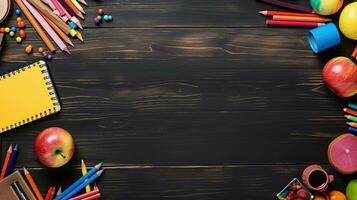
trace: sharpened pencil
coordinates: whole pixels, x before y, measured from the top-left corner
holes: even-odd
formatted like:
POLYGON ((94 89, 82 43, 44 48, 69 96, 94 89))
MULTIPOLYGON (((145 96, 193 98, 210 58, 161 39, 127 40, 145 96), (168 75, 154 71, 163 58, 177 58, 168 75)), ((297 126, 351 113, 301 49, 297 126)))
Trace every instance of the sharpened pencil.
POLYGON ((349 108, 344 108, 343 111, 351 115, 356 116, 357 116, 357 111, 349 108))
POLYGON ((357 123, 355 122, 347 122, 347 126, 348 125, 352 127, 357 128, 357 123))
POLYGON ((348 130, 349 131, 353 133, 357 133, 357 128, 351 127, 349 127, 348 130))
POLYGON ((352 109, 357 110, 357 104, 350 103, 349 102, 348 107, 352 109))
POLYGON ((350 115, 345 115, 346 118, 351 121, 356 122, 357 122, 357 117, 350 115))
POLYGON ((293 21, 310 22, 322 23, 331 21, 331 19, 320 17, 309 17, 293 16, 276 15, 274 15, 273 18, 273 20, 280 20, 293 21))
POLYGON ((13 150, 12 149, 12 145, 10 145, 10 147, 8 149, 3 165, 1 172, 0 179, 1 181, 5 176, 6 170, 9 163, 10 158, 13 150))
POLYGON ((260 1, 269 4, 273 5, 290 9, 306 13, 313 13, 313 9, 308 7, 300 6, 302 5, 293 4, 288 2, 276 0, 258 0, 260 1))
MULTIPOLYGON (((84 176, 87 172, 87 168, 84 162, 84 160, 81 160, 81 167, 82 175, 84 176)), ((91 189, 90 185, 87 185, 85 188, 85 189, 87 193, 91 191, 91 189)))
POLYGON ((73 4, 81 13, 86 14, 83 8, 78 2, 77 0, 71 0, 71 1, 73 4))
POLYGON ((293 12, 276 11, 269 10, 265 10, 263 11, 259 11, 260 14, 267 16, 281 15, 288 16, 293 16, 310 17, 321 17, 320 15, 314 14, 305 13, 293 12))
POLYGON ((28 170, 25 167, 23 168, 25 176, 27 179, 33 191, 38 199, 39 200, 44 200, 36 184, 28 170))
POLYGON ((77 1, 86 6, 88 6, 87 2, 84 0, 79 0, 77 1))
POLYGON ((18 149, 18 145, 14 145, 16 146, 14 147, 10 157, 8 165, 5 173, 5 177, 9 175, 14 164, 16 156, 17 156, 18 149))
POLYGON ((72 198, 69 199, 71 200, 81 200, 85 198, 90 197, 99 193, 99 191, 97 188, 93 190, 94 191, 89 192, 76 196, 72 198))
POLYGON ((54 23, 45 16, 42 17, 48 22, 48 23, 56 32, 62 39, 64 41, 68 44, 72 46, 73 47, 74 45, 68 36, 54 23))

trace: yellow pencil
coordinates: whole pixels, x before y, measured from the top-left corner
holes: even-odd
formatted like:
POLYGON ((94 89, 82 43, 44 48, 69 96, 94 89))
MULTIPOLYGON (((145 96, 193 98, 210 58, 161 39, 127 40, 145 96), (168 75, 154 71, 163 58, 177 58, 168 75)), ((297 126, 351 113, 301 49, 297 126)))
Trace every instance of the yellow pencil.
POLYGON ((78 2, 77 0, 71 0, 71 1, 76 8, 81 12, 84 14, 85 14, 85 12, 83 8, 78 2))
MULTIPOLYGON (((87 168, 83 160, 81 160, 81 165, 82 175, 84 176, 87 172, 87 168)), ((91 191, 90 184, 88 184, 85 188, 85 189, 87 193, 91 191)))

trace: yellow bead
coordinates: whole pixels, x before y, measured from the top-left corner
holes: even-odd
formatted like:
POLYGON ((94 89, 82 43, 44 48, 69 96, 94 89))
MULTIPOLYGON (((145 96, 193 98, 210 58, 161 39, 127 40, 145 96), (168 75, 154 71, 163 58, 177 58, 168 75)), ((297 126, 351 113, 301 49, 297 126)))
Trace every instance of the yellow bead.
POLYGON ((12 31, 10 31, 9 34, 10 37, 14 37, 15 35, 16 34, 12 31))
POLYGON ((39 54, 40 53, 44 52, 44 48, 40 47, 38 49, 39 54))
POLYGON ((6 27, 5 30, 6 33, 9 33, 10 32, 10 28, 8 27, 6 27))
POLYGON ((17 43, 21 43, 22 42, 22 38, 20 37, 16 37, 16 41, 17 43))

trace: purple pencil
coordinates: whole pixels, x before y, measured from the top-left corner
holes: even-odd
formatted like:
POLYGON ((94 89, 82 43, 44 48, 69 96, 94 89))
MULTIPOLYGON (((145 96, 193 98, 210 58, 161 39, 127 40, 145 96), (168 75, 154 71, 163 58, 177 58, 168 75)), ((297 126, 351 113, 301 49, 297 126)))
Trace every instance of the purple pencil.
POLYGON ((290 9, 306 13, 313 13, 313 9, 308 7, 305 7, 303 6, 290 3, 278 0, 259 0, 259 1, 274 5, 290 9))

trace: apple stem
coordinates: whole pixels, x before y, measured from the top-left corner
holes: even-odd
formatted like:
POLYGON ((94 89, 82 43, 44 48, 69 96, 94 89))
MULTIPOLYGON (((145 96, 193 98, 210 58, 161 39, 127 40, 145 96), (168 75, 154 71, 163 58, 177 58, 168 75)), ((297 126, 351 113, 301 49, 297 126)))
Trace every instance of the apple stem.
POLYGON ((65 159, 66 158, 65 154, 64 156, 61 150, 56 150, 56 153, 60 155, 65 159))

